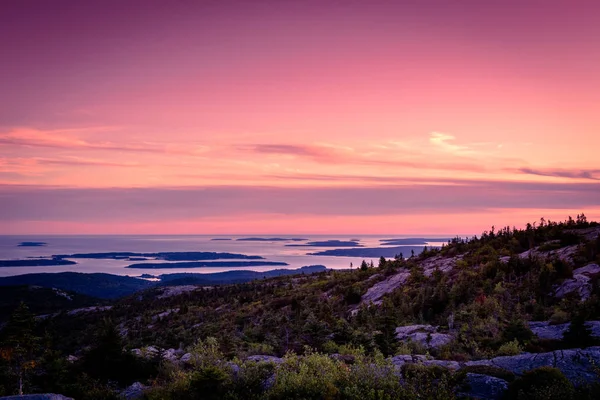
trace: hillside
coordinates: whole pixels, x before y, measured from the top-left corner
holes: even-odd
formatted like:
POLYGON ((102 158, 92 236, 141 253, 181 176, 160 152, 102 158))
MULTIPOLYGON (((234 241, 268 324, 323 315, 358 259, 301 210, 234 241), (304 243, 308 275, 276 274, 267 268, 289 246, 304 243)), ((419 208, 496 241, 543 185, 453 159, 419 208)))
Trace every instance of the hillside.
POLYGON ((323 271, 310 274, 283 276, 230 285, 173 286, 154 287, 110 302, 110 306, 38 320, 35 332, 44 332, 53 350, 51 358, 40 358, 38 369, 46 371, 31 378, 30 385, 37 390, 58 392, 78 398, 105 398, 137 380, 146 386, 145 393, 150 399, 189 398, 330 398, 335 399, 382 398, 454 398, 463 392, 481 398, 497 398, 508 391, 515 398, 595 398, 600 392, 596 364, 600 362, 600 348, 590 347, 600 343, 600 226, 582 216, 559 223, 543 220, 522 228, 491 229, 478 237, 453 239, 440 249, 430 249, 410 258, 382 259, 376 267, 365 264, 353 271, 323 271), (93 397, 88 394, 92 387, 99 393, 93 397), (62 367, 51 371, 50 362, 62 367), (534 393, 528 397, 519 397, 521 393, 534 393), (554 397, 544 397, 539 393, 551 393, 554 397))

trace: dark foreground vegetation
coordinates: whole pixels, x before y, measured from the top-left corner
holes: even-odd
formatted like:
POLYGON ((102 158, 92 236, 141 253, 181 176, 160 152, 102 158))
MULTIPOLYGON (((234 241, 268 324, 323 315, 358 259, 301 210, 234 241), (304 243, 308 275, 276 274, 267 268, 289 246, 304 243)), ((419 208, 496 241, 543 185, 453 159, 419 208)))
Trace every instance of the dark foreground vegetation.
POLYGON ((454 239, 440 249, 426 249, 422 254, 381 260, 375 265, 365 263, 351 271, 326 271, 310 274, 277 277, 235 285, 155 287, 110 302, 111 307, 59 313, 50 318, 34 318, 35 299, 28 299, 13 312, 12 317, 0 332, 1 352, 0 394, 13 394, 19 391, 60 393, 79 399, 115 399, 122 395, 153 399, 452 399, 472 395, 480 377, 503 388, 485 398, 544 399, 600 399, 600 378, 594 354, 600 354, 597 339, 588 322, 600 319, 600 287, 597 270, 600 259, 600 227, 582 216, 559 223, 542 220, 523 229, 507 228, 485 232, 479 237, 454 239), (560 336, 548 339, 533 333, 530 321, 545 321, 553 328, 571 323, 560 336), (419 324, 426 333, 400 337, 398 328, 419 324), (535 356, 548 362, 529 371, 519 368, 535 356), (127 392, 122 391, 135 382, 140 382, 127 392), (567 350, 588 347, 588 352, 567 350), (576 353, 581 360, 566 357, 576 353), (508 366, 513 356, 515 368, 508 366))

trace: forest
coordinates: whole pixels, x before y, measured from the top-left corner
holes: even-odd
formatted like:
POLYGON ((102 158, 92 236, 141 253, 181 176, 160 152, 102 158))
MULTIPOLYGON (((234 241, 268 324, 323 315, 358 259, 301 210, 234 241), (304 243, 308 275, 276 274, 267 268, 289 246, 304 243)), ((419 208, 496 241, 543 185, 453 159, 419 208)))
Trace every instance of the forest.
POLYGON ((590 360, 595 377, 576 383, 552 364, 521 373, 477 362, 494 358, 592 348, 599 343, 588 322, 600 320, 600 275, 593 271, 600 263, 600 225, 582 215, 559 222, 542 219, 519 229, 514 227, 492 228, 477 237, 451 239, 444 246, 388 259, 382 257, 377 263, 365 261, 353 270, 316 272, 254 280, 248 283, 187 287, 178 291, 167 287, 153 287, 122 298, 104 301, 95 309, 87 297, 80 313, 64 308, 52 314, 35 314, 40 308, 35 296, 27 296, 11 310, 11 316, 0 331, 0 395, 27 393, 58 393, 77 399, 113 399, 126 398, 173 399, 449 399, 470 397, 468 377, 483 375, 506 382, 507 388, 496 398, 541 399, 591 399, 600 397, 600 370, 590 360), (568 326, 558 338, 543 338, 533 333, 531 324, 537 321, 552 327, 568 326), (421 326, 421 335, 399 336, 402 328, 421 326), (138 390, 132 398, 126 389, 134 383, 138 390), (585 281, 580 280, 573 271, 585 271, 585 281), (435 365, 413 360, 435 360, 435 365))

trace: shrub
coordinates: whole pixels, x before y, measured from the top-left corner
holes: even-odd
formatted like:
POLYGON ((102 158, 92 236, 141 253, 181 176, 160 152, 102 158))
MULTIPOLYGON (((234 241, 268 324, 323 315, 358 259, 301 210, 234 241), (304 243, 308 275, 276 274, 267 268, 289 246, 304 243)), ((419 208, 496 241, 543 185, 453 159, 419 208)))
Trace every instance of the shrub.
POLYGON ((213 399, 217 400, 222 398, 231 388, 231 377, 228 372, 217 366, 205 366, 192 374, 190 381, 190 388, 192 393, 203 396, 201 398, 208 400, 213 399))
POLYGON ((511 356, 520 354, 522 352, 522 348, 519 343, 517 339, 513 340, 513 341, 505 343, 501 345, 497 352, 498 355, 503 356, 511 356))
POLYGON ((508 394, 510 399, 525 400, 567 400, 574 399, 575 395, 575 390, 573 385, 564 375, 560 370, 550 367, 541 367, 524 373, 522 377, 517 379, 510 384, 508 394))
POLYGON ((550 319, 550 323, 554 325, 556 324, 560 324, 565 323, 569 321, 569 317, 568 313, 562 310, 557 310, 551 315, 550 319))
POLYGON ((271 379, 273 376, 275 370, 275 366, 273 363, 265 362, 245 362, 240 367, 235 376, 233 384, 233 389, 231 393, 231 398, 250 399, 260 399, 264 398, 265 391, 269 388, 271 379))

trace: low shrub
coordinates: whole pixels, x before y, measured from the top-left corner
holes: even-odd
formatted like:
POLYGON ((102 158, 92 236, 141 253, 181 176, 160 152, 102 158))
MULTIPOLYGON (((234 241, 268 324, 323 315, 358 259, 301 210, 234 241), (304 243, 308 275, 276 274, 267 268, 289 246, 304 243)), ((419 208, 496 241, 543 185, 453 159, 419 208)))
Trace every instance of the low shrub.
POLYGON ((550 367, 542 367, 525 372, 523 376, 513 381, 509 386, 509 390, 508 395, 510 399, 525 400, 570 400, 575 398, 575 390, 573 385, 564 375, 560 370, 550 367))

